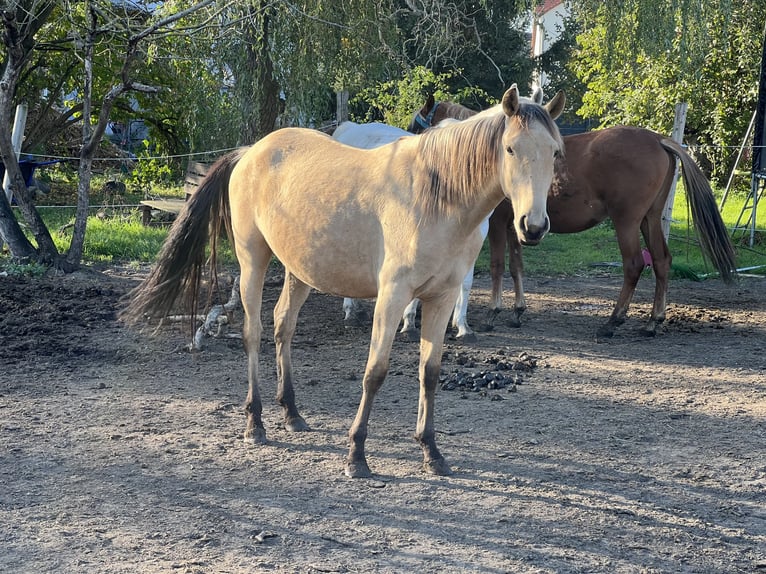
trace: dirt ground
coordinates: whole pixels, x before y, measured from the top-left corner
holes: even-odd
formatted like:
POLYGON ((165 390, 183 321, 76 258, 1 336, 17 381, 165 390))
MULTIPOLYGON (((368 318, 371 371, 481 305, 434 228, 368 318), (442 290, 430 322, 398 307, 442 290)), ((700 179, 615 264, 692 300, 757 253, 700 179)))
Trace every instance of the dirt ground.
MULTIPOLYGON (((313 293, 302 312, 294 348, 299 407, 314 432, 296 434, 285 431, 279 408, 269 399, 264 407, 269 444, 257 447, 243 443, 246 366, 240 340, 224 337, 206 340, 206 350, 193 354, 183 350, 188 338, 180 325, 169 325, 154 333, 127 329, 115 319, 119 298, 143 276, 140 270, 112 268, 53 279, 0 278, 0 572, 27 573, 469 572, 502 573, 766 572, 766 279, 745 277, 733 288, 716 281, 672 281, 667 323, 655 339, 642 338, 638 332, 650 306, 652 279, 642 278, 630 318, 610 342, 596 344, 593 334, 610 311, 621 281, 617 276, 527 279, 529 309, 519 330, 501 325, 470 346, 447 340, 443 372, 446 383, 437 395, 437 441, 455 474, 439 478, 421 472, 422 453, 412 437, 417 413, 417 344, 396 341, 390 374, 373 408, 367 451, 374 480, 350 480, 343 475, 348 430, 358 403, 370 329, 344 329, 340 299, 313 293), (481 387, 473 374, 486 371, 498 378, 481 387)), ((478 276, 468 317, 477 326, 488 301, 488 277, 478 276)), ((264 398, 274 397, 274 346, 269 336, 263 343, 264 398)), ((277 269, 266 292, 266 324, 281 285, 277 269)), ((241 315, 235 314, 227 333, 238 333, 241 315)))

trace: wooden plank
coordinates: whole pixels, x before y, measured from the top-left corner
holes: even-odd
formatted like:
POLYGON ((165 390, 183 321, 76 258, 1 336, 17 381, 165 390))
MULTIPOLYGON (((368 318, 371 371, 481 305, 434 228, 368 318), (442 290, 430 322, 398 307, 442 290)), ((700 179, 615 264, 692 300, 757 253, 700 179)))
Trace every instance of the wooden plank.
POLYGON ((152 209, 178 214, 186 201, 183 199, 167 199, 165 200, 144 200, 140 202, 141 204, 149 207, 152 209))
POLYGON ((187 166, 184 183, 184 188, 186 199, 173 199, 145 200, 140 202, 142 215, 142 220, 145 225, 151 224, 153 217, 153 211, 158 211, 175 214, 178 214, 186 201, 197 189, 199 185, 204 178, 211 164, 202 162, 190 161, 187 166))
POLYGON ((184 190, 187 196, 187 197, 194 193, 199 185, 206 175, 211 165, 210 163, 190 161, 187 166, 184 184, 184 190))

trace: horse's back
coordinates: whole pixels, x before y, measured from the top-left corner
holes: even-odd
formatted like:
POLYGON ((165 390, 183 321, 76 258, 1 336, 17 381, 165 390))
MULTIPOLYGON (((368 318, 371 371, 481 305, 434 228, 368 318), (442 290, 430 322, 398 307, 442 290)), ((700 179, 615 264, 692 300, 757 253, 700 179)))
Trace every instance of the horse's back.
POLYGON ((370 149, 393 142, 402 137, 411 136, 411 133, 394 126, 376 122, 372 123, 360 124, 351 121, 347 121, 340 124, 333 134, 333 139, 347 145, 364 149, 370 149))
POLYGON ((560 176, 560 182, 549 198, 548 208, 552 231, 558 233, 571 233, 585 230, 609 217, 613 219, 625 216, 642 218, 647 211, 667 194, 667 180, 674 166, 671 156, 659 143, 664 137, 648 129, 625 126, 608 128, 564 137, 565 149, 565 167, 560 176))

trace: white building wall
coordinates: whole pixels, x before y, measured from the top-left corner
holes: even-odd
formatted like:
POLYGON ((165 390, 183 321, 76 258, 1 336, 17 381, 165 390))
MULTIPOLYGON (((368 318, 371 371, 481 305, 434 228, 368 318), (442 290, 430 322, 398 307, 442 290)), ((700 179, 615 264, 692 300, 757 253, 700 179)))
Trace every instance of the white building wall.
MULTIPOLYGON (((559 1, 559 2, 548 0, 537 9, 533 23, 532 38, 532 53, 535 58, 542 54, 559 38, 564 25, 564 20, 568 15, 568 10, 565 1, 559 1)), ((533 80, 533 88, 539 87, 544 89, 548 83, 545 74, 544 70, 537 70, 534 75, 533 80)))

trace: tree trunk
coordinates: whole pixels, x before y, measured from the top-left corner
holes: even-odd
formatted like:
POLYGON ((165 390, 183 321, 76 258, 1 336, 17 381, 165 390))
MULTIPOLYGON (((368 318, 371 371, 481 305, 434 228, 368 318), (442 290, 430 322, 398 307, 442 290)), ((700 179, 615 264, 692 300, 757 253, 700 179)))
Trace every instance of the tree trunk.
POLYGON ((0 198, 0 237, 5 244, 7 244, 13 257, 18 260, 27 261, 36 259, 37 253, 34 247, 25 236, 14 215, 4 193, 2 193, 2 198, 0 198))
POLYGON ((273 64, 269 50, 269 39, 272 8, 267 7, 263 3, 257 8, 251 8, 249 22, 245 32, 245 61, 238 80, 243 121, 242 144, 249 145, 273 131, 279 114, 279 86, 274 77, 273 64), (243 84, 249 78, 247 85, 243 84))
POLYGON ((12 143, 11 133, 6 119, 11 117, 18 80, 28 55, 34 47, 34 34, 44 23, 54 7, 54 3, 50 3, 39 13, 30 15, 19 7, 17 13, 10 10, 2 12, 6 59, 0 82, 0 155, 11 183, 11 188, 23 215, 31 230, 37 243, 37 251, 25 236, 14 216, 4 193, 0 203, 0 232, 15 258, 24 260, 35 259, 42 263, 53 264, 59 262, 59 255, 48 229, 34 206, 33 201, 24 181, 12 143), (19 26, 20 20, 24 21, 24 27, 19 26))

